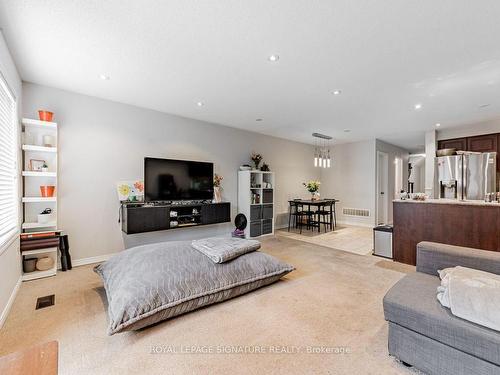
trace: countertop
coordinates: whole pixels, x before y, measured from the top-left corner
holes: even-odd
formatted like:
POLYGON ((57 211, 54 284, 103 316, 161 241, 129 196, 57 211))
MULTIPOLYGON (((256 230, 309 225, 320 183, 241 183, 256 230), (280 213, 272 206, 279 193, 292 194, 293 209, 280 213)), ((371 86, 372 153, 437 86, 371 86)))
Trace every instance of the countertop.
POLYGON ((408 203, 413 204, 411 203, 424 204, 451 204, 462 205, 483 206, 487 206, 500 207, 500 203, 494 202, 485 202, 481 200, 473 200, 463 201, 451 199, 426 199, 425 201, 408 199, 404 200, 396 199, 392 201, 395 203, 408 203))

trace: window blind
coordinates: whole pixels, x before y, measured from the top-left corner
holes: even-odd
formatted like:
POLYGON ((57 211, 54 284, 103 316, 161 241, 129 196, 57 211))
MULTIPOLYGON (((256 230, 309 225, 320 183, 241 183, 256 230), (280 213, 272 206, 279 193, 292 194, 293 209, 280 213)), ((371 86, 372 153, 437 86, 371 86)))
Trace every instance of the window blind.
POLYGON ((16 233, 18 226, 18 205, 17 150, 17 126, 16 103, 15 98, 11 92, 3 76, 0 73, 0 250, 12 237, 16 233))

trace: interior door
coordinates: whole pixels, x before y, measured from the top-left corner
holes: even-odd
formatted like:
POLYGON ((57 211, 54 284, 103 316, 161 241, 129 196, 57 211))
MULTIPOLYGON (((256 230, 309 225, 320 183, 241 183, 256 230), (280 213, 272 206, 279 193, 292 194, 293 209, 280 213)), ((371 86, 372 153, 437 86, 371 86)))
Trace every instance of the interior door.
POLYGON ((387 224, 388 206, 388 154, 383 152, 377 151, 377 215, 377 224, 387 224))

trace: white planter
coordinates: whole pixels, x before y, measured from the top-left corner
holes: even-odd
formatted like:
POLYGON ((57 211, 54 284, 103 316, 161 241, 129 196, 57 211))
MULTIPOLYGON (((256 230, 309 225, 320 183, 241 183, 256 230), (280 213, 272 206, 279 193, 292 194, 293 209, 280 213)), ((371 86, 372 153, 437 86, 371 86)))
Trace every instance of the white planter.
POLYGON ((51 220, 52 215, 50 214, 38 214, 37 217, 37 222, 40 224, 46 224, 50 222, 51 220))

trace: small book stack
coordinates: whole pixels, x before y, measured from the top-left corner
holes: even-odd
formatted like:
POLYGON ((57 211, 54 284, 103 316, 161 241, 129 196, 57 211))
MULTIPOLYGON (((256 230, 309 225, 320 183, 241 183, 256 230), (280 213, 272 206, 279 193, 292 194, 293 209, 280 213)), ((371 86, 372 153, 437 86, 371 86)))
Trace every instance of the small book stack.
POLYGON ((55 231, 34 232, 28 233, 22 233, 20 236, 20 249, 22 253, 22 251, 42 249, 54 247, 59 247, 61 231, 57 230, 55 231))
POLYGON ((244 230, 238 229, 237 228, 231 233, 232 235, 232 237, 241 238, 245 239, 245 235, 244 230))

